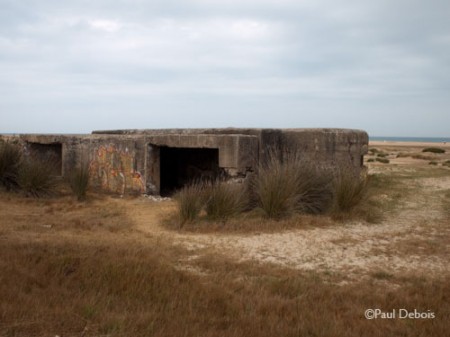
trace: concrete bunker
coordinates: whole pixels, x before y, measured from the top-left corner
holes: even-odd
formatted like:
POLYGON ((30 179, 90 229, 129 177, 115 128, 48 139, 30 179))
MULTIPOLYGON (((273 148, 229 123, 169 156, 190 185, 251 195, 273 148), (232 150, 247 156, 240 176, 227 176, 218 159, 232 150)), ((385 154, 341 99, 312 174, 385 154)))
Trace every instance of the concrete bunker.
POLYGON ((62 151, 62 143, 44 143, 28 142, 27 145, 28 150, 31 156, 34 158, 49 164, 52 167, 54 176, 62 176, 62 160, 63 156, 62 151))
POLYGON ((219 150, 214 148, 184 148, 163 146, 159 148, 160 158, 160 195, 167 196, 172 194, 177 190, 195 181, 211 181, 215 179, 219 176, 219 150))
POLYGON ((143 193, 153 195, 168 195, 197 178, 210 179, 217 175, 235 183, 244 182, 267 157, 270 149, 275 149, 280 156, 285 152, 300 153, 301 159, 316 166, 333 170, 342 169, 349 170, 357 174, 364 170, 363 157, 368 151, 368 135, 365 131, 342 129, 254 129, 228 128, 226 129, 166 129, 122 130, 96 131, 89 135, 38 135, 34 134, 12 135, 0 135, 0 139, 17 142, 23 146, 26 155, 32 155, 44 160, 52 158, 58 163, 55 174, 65 176, 84 163, 89 163, 90 183, 93 188, 118 194, 134 193, 143 193))

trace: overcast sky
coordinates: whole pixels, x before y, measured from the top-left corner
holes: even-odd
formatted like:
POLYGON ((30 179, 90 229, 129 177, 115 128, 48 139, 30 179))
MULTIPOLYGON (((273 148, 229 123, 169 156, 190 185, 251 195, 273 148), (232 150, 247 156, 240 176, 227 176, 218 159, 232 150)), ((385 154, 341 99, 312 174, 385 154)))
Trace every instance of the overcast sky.
POLYGON ((151 0, 0 0, 0 133, 87 133, 99 129, 137 128, 208 127, 338 127, 363 129, 376 136, 450 136, 450 0, 151 0))

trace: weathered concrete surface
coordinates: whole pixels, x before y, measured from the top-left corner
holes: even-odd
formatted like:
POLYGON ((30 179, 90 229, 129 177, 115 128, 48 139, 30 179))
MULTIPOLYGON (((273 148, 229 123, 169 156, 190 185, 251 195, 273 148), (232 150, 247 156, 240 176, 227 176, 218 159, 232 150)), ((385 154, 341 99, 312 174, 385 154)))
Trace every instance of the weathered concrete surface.
MULTIPOLYGON (((50 152, 61 159, 61 176, 69 176, 75 168, 85 165, 89 167, 92 186, 117 194, 132 193, 142 193, 159 194, 161 190, 161 150, 173 148, 182 150, 199 149, 197 156, 202 156, 201 149, 214 149, 218 150, 217 168, 229 178, 244 178, 271 154, 275 154, 281 158, 287 153, 293 153, 297 156, 314 165, 333 169, 342 168, 353 170, 357 175, 363 168, 363 157, 368 151, 368 135, 365 131, 344 129, 249 129, 228 128, 224 129, 184 129, 95 131, 89 135, 34 135, 0 136, 6 140, 15 140, 22 143, 25 155, 32 150, 43 153, 50 152)), ((175 174, 179 171, 186 175, 192 170, 200 172, 208 170, 198 161, 185 164, 189 167, 181 167, 175 174)), ((205 158, 206 166, 214 164, 209 159, 205 158)), ((204 151, 205 155, 210 155, 211 151, 204 151)))

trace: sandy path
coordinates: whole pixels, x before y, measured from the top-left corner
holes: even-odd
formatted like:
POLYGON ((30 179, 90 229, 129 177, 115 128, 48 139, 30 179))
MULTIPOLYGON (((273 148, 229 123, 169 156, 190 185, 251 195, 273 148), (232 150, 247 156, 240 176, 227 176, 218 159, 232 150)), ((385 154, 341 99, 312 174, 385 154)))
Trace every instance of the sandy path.
POLYGON ((257 234, 194 234, 167 230, 161 226, 161 219, 170 212, 175 211, 175 204, 171 201, 156 202, 143 199, 136 199, 129 215, 135 223, 137 230, 168 240, 177 245, 181 245, 191 250, 194 255, 200 256, 205 252, 215 251, 241 261, 251 260, 266 263, 273 263, 296 269, 332 272, 344 272, 356 278, 364 274, 380 271, 392 273, 439 274, 449 273, 450 251, 450 224, 444 219, 436 192, 443 189, 450 189, 450 176, 442 179, 427 178, 414 181, 421 186, 422 193, 413 195, 403 202, 397 213, 379 225, 357 222, 338 224, 334 227, 284 231, 279 233, 257 234), (436 254, 426 253, 431 248, 439 242, 441 251, 436 254), (409 247, 406 251, 398 248, 405 245, 409 247))

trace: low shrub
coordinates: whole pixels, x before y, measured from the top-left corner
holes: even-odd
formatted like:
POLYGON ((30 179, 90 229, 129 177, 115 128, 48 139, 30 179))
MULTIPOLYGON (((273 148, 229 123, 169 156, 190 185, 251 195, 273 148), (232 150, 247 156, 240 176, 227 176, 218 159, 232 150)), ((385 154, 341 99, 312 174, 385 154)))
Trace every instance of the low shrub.
POLYGON ((34 197, 41 197, 49 195, 53 193, 57 185, 56 177, 52 174, 55 172, 55 163, 48 161, 43 161, 36 159, 29 158, 29 159, 23 162, 19 169, 18 174, 17 182, 20 188, 24 191, 26 195, 34 197))
POLYGON ((431 148, 426 148, 421 151, 424 152, 429 152, 439 154, 441 154, 447 152, 443 149, 434 147, 429 147, 431 148))
POLYGON ((204 184, 197 182, 186 186, 177 192, 174 196, 178 206, 178 211, 180 223, 180 228, 187 222, 192 222, 198 218, 198 216, 204 205, 204 184))
POLYGON ((375 162, 375 159, 373 158, 371 158, 366 161, 368 162, 375 162))
POLYGON ((76 196, 78 201, 82 201, 86 199, 86 194, 88 189, 89 183, 89 169, 87 165, 82 165, 81 167, 76 169, 69 177, 69 184, 72 191, 76 196))
POLYGON ((450 167, 450 160, 448 160, 446 161, 441 165, 445 166, 450 167))
POLYGON ((0 144, 0 185, 4 186, 8 190, 9 190, 17 186, 17 182, 19 170, 22 162, 22 156, 19 146, 5 142, 0 144))
POLYGON ((229 184, 218 181, 207 186, 204 190, 205 209, 208 219, 215 220, 225 221, 229 218, 243 211, 246 207, 247 200, 244 191, 244 185, 229 184))
POLYGON ((382 158, 378 157, 375 159, 378 163, 379 162, 386 164, 390 163, 390 160, 386 158, 382 158))
POLYGON ((375 154, 380 152, 378 149, 374 148, 370 148, 369 151, 370 153, 375 154))
POLYGON ((436 166, 439 164, 435 161, 431 161, 430 160, 429 165, 433 165, 436 166))

